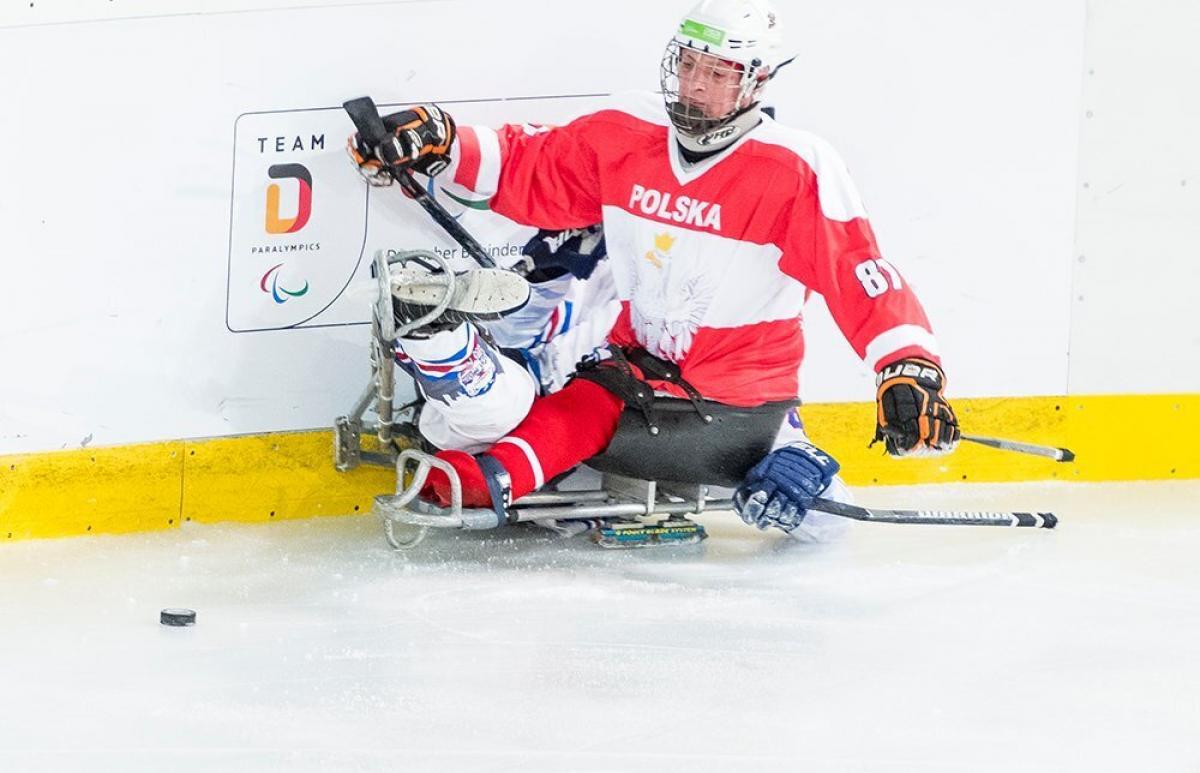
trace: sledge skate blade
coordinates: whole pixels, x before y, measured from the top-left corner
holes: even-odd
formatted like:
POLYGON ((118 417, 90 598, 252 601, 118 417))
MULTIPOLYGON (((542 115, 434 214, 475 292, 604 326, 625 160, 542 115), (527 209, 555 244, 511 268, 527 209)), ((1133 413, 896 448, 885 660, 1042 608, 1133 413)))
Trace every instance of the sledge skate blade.
POLYGON ((593 540, 599 546, 608 549, 624 549, 698 544, 708 536, 702 525, 685 519, 669 519, 653 523, 645 523, 638 521, 617 522, 602 526, 594 533, 593 540))
MULTIPOLYGON (((454 293, 449 302, 448 310, 480 315, 504 314, 518 309, 527 303, 531 292, 527 280, 513 272, 499 269, 475 269, 455 276, 454 293)), ((389 284, 392 296, 403 303, 435 307, 444 301, 449 283, 446 274, 436 274, 420 269, 392 267, 389 284)))

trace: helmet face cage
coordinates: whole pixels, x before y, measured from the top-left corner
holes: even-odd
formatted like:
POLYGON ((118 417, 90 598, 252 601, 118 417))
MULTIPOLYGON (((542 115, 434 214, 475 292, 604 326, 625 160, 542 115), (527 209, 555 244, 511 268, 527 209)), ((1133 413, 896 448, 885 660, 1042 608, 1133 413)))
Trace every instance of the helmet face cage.
POLYGON ((680 133, 691 136, 705 135, 724 126, 757 101, 766 77, 757 59, 749 66, 721 58, 677 39, 672 39, 668 44, 660 67, 660 81, 669 117, 680 133))

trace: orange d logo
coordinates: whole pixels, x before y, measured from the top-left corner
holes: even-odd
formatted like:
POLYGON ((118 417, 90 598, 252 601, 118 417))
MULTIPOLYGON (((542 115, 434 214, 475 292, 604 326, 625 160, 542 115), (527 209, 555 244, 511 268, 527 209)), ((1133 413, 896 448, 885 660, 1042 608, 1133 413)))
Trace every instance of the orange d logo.
POLYGON ((306 225, 311 215, 312 197, 312 176, 307 168, 299 164, 283 164, 269 166, 268 174, 273 179, 296 179, 299 184, 299 192, 295 218, 281 218, 279 214, 281 190, 278 184, 272 183, 267 187, 266 231, 271 234, 283 234, 299 232, 306 225))

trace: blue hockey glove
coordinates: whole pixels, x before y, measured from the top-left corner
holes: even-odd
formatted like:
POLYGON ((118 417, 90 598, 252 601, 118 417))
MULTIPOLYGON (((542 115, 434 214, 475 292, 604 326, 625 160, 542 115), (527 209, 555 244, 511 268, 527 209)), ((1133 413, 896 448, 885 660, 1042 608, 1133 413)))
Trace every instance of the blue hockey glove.
POLYGON ((606 257, 606 246, 602 226, 598 224, 584 229, 574 229, 559 231, 541 230, 523 247, 523 254, 531 259, 535 268, 551 277, 560 276, 564 273, 570 273, 581 280, 590 277, 599 261, 606 257))
POLYGON ((797 443, 773 451, 748 472, 745 480, 735 493, 733 499, 735 509, 743 521, 760 529, 775 526, 788 533, 801 524, 812 501, 828 487, 840 468, 837 461, 811 444, 797 443))

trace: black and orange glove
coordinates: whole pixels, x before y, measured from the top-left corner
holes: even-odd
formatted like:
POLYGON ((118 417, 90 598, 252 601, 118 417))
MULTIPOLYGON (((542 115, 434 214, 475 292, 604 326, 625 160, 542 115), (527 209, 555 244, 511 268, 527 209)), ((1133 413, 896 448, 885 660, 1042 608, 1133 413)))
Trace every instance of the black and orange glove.
POLYGON ((451 149, 457 134, 455 123, 451 116, 432 104, 417 106, 383 117, 383 122, 390 135, 378 146, 372 149, 356 132, 347 141, 347 151, 360 173, 373 186, 386 186, 393 182, 394 174, 409 169, 432 177, 446 168, 451 161, 451 149))
POLYGON ((945 375, 935 363, 921 359, 903 359, 884 367, 877 376, 877 427, 874 442, 883 441, 888 454, 895 456, 941 455, 953 451, 961 437, 955 412, 944 399, 945 375))

